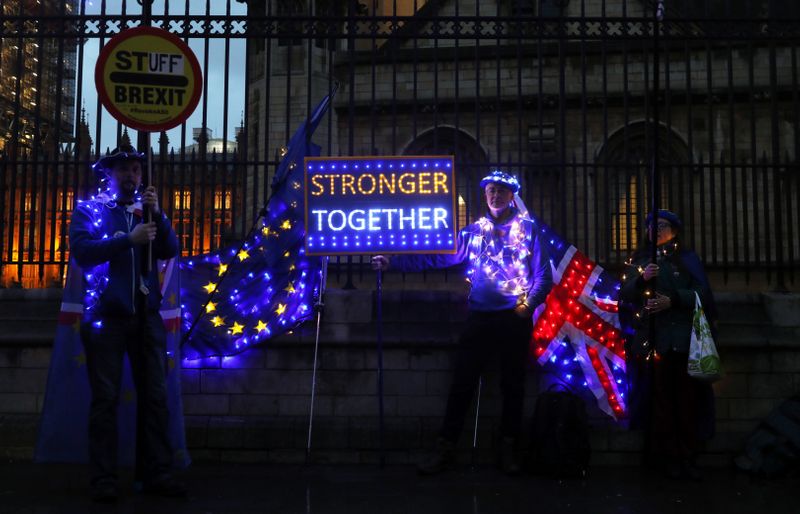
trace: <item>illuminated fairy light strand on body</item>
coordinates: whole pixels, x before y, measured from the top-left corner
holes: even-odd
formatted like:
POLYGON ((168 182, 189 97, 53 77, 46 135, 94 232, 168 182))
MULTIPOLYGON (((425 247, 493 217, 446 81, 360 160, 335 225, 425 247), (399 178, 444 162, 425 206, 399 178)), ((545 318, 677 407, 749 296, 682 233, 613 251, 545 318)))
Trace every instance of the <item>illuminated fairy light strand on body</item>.
MULTIPOLYGON (((673 241, 656 249, 657 260, 668 258, 678 252, 678 243, 673 241)), ((633 314, 640 323, 650 315, 646 306, 647 300, 654 294, 648 286, 643 292, 645 299, 644 305, 638 311, 633 314)), ((658 356, 657 352, 651 346, 649 341, 643 341, 643 348, 649 348, 644 358, 649 359, 658 356)), ((642 265, 637 265, 635 271, 639 275, 632 280, 638 279, 638 276, 643 276, 645 269, 642 265)), ((624 263, 630 268, 634 267, 633 266, 632 258, 624 263)), ((626 273, 622 278, 623 282, 629 279, 626 273)))
POLYGON ((498 247, 502 240, 501 237, 492 237, 493 233, 498 230, 492 222, 485 217, 479 219, 476 223, 480 233, 471 239, 469 250, 469 267, 467 271, 467 280, 471 282, 478 280, 491 280, 499 284, 503 290, 520 297, 520 303, 525 301, 530 284, 528 259, 530 255, 530 247, 533 236, 533 221, 524 218, 512 220, 507 238, 508 243, 498 247), (526 231, 525 227, 529 225, 530 229, 526 231))
MULTIPOLYGON (((117 196, 99 187, 97 194, 86 201, 79 201, 78 205, 89 215, 94 236, 98 235, 102 239, 108 239, 119 235, 103 232, 103 209, 113 210, 118 206, 117 196)), ((85 286, 84 295, 84 311, 87 315, 91 313, 97 304, 109 281, 108 275, 110 263, 104 262, 93 267, 83 273, 85 286)), ((142 212, 141 196, 136 196, 133 203, 124 210, 132 216, 137 211, 142 212)), ((103 323, 97 319, 94 323, 99 326, 103 323)), ((129 227, 132 228, 132 220, 129 227)))

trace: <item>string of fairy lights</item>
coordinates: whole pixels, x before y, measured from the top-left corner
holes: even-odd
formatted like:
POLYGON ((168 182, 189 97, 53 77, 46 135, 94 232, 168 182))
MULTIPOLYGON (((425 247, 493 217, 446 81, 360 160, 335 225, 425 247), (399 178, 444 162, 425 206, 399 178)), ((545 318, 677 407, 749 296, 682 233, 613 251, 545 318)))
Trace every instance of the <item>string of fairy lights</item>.
POLYGON ((467 281, 472 282, 476 280, 488 280, 496 282, 503 290, 519 297, 519 303, 524 302, 530 286, 527 260, 530 255, 530 248, 533 236, 534 226, 532 220, 515 218, 510 225, 506 244, 500 237, 493 237, 498 229, 491 221, 484 217, 478 220, 475 225, 479 231, 476 237, 472 237, 469 243, 469 265, 466 272, 467 281))
MULTIPOLYGON (((640 308, 633 314, 637 322, 637 324, 641 326, 649 316, 649 312, 646 306, 647 300, 654 295, 650 287, 645 287, 643 294, 645 300, 640 308)), ((656 258, 657 262, 670 257, 678 251, 679 246, 677 242, 673 240, 656 248, 656 258)), ((657 358, 658 354, 648 341, 644 341, 642 345, 647 351, 645 355, 645 359, 657 358)), ((643 276, 645 269, 642 265, 637 265, 634 269, 633 259, 629 258, 624 264, 630 268, 633 268, 638 275, 643 276)), ((628 281, 628 273, 622 275, 622 282, 628 281)), ((630 279, 638 281, 638 277, 630 279)))
MULTIPOLYGON (((103 231, 103 218, 102 213, 104 209, 114 210, 117 206, 117 197, 101 187, 96 195, 85 201, 79 199, 78 206, 89 215, 93 230, 100 234, 99 237, 104 240, 115 236, 103 231)), ((109 262, 104 262, 87 270, 83 270, 83 276, 85 281, 84 310, 87 315, 91 314, 108 284, 109 262)), ((135 211, 142 211, 141 196, 136 196, 133 203, 126 207, 126 211, 132 215, 135 211)), ((103 325, 100 320, 95 320, 94 324, 99 327, 103 325)))

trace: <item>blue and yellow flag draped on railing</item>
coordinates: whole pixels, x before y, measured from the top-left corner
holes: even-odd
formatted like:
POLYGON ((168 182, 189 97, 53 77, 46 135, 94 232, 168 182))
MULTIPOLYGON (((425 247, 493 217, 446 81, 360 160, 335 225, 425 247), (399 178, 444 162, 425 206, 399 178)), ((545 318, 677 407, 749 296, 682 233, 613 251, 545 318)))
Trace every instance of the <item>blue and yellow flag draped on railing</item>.
POLYGON ((303 159, 307 156, 318 156, 320 148, 311 142, 311 136, 326 112, 332 97, 333 92, 323 100, 294 134, 283 154, 272 184, 272 194, 258 222, 242 243, 210 254, 185 259, 181 262, 184 357, 191 360, 212 356, 231 356, 292 329, 313 316, 314 302, 320 291, 322 259, 305 255, 304 242, 303 159))

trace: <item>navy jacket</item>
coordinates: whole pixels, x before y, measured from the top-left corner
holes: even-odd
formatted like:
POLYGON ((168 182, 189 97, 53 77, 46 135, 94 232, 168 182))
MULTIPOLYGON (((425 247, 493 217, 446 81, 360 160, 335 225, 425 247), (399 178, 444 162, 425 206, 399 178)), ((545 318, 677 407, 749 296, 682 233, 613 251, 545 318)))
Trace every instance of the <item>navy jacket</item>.
POLYGON ((656 283, 658 293, 670 297, 672 307, 668 310, 655 314, 656 339, 652 347, 644 348, 640 346, 648 337, 649 324, 645 319, 635 320, 633 313, 641 310, 645 302, 644 292, 647 286, 640 272, 650 261, 650 251, 637 252, 627 270, 620 291, 620 314, 629 331, 633 329, 633 334, 628 339, 628 352, 647 354, 651 348, 663 354, 670 350, 688 354, 695 301, 695 292, 699 295, 709 323, 713 326, 716 316, 716 308, 710 286, 701 261, 695 253, 689 250, 681 249, 673 253, 665 254, 662 258, 660 249, 658 263, 660 268, 656 283))
POLYGON ((79 203, 72 215, 69 234, 71 256, 83 270, 88 289, 84 307, 90 314, 98 316, 129 316, 137 313, 136 294, 142 294, 142 286, 148 290, 147 309, 159 309, 161 298, 156 260, 174 258, 178 253, 178 241, 170 222, 163 213, 152 216, 157 226, 157 234, 153 244, 153 264, 150 276, 143 276, 142 260, 146 259, 147 245, 133 245, 128 236, 135 226, 143 222, 140 203, 123 207, 102 194, 95 199, 79 203))

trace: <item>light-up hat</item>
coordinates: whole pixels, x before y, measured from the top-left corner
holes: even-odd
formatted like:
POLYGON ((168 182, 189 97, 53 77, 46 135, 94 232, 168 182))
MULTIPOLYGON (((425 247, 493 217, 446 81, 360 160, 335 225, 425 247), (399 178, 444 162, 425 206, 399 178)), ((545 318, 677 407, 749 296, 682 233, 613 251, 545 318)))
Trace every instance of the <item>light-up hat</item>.
POLYGON ((512 190, 513 193, 518 193, 521 187, 519 181, 513 176, 505 172, 499 170, 495 170, 480 180, 480 186, 483 190, 488 183, 496 183, 507 187, 512 190))

